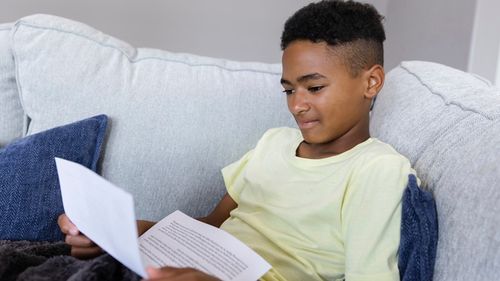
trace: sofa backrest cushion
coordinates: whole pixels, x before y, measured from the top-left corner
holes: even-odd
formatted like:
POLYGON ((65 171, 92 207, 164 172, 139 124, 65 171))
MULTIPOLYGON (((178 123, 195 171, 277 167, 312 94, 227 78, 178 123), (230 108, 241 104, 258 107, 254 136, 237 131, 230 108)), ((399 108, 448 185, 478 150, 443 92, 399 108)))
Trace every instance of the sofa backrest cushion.
POLYGON ((392 145, 399 151, 410 159, 424 185, 433 192, 436 200, 439 226, 439 237, 434 280, 463 280, 464 276, 472 276, 478 280, 500 280, 500 272, 498 268, 500 261, 500 233, 498 229, 500 222, 500 190, 497 185, 500 181, 500 169, 498 163, 500 156, 499 142, 500 138, 500 89, 491 86, 489 82, 477 76, 435 63, 412 61, 402 63, 387 74, 385 86, 377 98, 372 112, 371 125, 372 135, 392 145))
POLYGON ((14 139, 22 136, 24 115, 18 95, 17 86, 15 78, 15 72, 14 61, 11 49, 10 38, 10 34, 13 24, 9 23, 5 24, 0 24, 0 147, 3 147, 14 139))
POLYGON ((94 114, 107 114, 110 119, 110 132, 104 154, 101 171, 104 177, 133 194, 138 218, 157 220, 178 209, 192 216, 206 215, 225 192, 220 169, 236 160, 255 145, 262 134, 270 127, 293 126, 294 122, 286 107, 286 100, 280 85, 281 65, 246 62, 237 62, 152 49, 138 49, 81 23, 49 15, 33 15, 16 22, 12 40, 20 94, 24 109, 29 119, 28 134, 94 114))

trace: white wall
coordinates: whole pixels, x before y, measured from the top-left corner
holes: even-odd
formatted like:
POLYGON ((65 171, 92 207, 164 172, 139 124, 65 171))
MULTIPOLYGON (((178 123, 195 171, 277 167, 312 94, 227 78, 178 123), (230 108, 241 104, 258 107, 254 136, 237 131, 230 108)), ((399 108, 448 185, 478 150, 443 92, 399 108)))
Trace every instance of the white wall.
POLYGON ((282 28, 285 21, 293 12, 312 1, 308 0, 209 0, 149 0, 145 1, 133 0, 3 0, 0 3, 0 22, 13 21, 23 16, 35 13, 49 13, 81 21, 132 44, 137 47, 147 47, 164 49, 177 52, 186 52, 202 55, 240 60, 279 62, 281 58, 280 39, 282 28))
POLYGON ((424 60, 438 62, 467 71, 472 35, 472 31, 474 20, 475 0, 460 1, 452 0, 389 0, 386 12, 386 25, 387 40, 385 48, 386 52, 386 68, 390 69, 403 60, 424 60))
MULTIPOLYGON (((192 0, 151 0, 145 1, 117 0, 3 0, 0 3, 0 22, 14 21, 19 18, 34 13, 49 13, 81 21, 132 44, 137 47, 147 47, 164 49, 176 52, 186 52, 195 54, 239 60, 273 62, 281 61, 280 38, 284 22, 298 9, 313 1, 309 0, 192 0)), ((383 15, 389 0, 366 0, 373 3, 383 15)))
MULTIPOLYGON (((272 62, 280 62, 281 52, 279 45, 283 24, 296 10, 313 1, 306 0, 146 0, 3 0, 0 3, 0 22, 8 22, 33 13, 49 13, 81 21, 138 47, 147 47, 238 60, 272 62)), ((387 35, 387 40, 385 45, 386 69, 390 69, 403 60, 428 60, 442 63, 464 70, 475 72, 491 80, 497 79, 500 47, 500 32, 496 31, 500 25, 500 19, 496 17, 496 12, 500 10, 500 1, 496 0, 361 0, 373 4, 386 19, 384 23, 387 35)))
POLYGON ((500 87, 500 45, 497 52, 496 75, 494 81, 496 86, 500 87))
POLYGON ((369 3, 373 5, 381 15, 385 16, 386 15, 387 7, 389 3, 390 0, 357 0, 365 3, 369 3))
POLYGON ((474 26, 471 44, 471 50, 469 58, 468 71, 478 74, 499 85, 500 85, 500 20, 497 13, 500 11, 500 1, 496 0, 477 0, 475 14, 474 26))

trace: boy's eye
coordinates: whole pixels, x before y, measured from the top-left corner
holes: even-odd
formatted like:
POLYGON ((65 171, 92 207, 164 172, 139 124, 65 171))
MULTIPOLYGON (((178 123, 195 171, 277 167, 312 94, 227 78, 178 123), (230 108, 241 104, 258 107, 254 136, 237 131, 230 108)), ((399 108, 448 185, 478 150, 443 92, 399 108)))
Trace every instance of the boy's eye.
POLYGON ((316 86, 312 87, 309 87, 308 90, 309 92, 314 93, 319 91, 325 87, 323 86, 316 86))
POLYGON ((290 95, 295 91, 291 89, 286 89, 282 91, 284 92, 282 93, 285 93, 286 95, 290 95))

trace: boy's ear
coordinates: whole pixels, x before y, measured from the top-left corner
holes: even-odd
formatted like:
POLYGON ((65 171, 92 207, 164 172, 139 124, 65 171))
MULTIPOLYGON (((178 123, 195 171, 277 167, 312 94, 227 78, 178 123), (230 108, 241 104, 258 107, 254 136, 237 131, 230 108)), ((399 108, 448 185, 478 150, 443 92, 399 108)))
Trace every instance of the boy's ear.
POLYGON ((373 99, 383 87, 385 77, 385 73, 383 67, 377 64, 373 66, 365 73, 367 75, 365 76, 368 81, 367 86, 367 88, 365 92, 365 97, 371 99, 373 99))

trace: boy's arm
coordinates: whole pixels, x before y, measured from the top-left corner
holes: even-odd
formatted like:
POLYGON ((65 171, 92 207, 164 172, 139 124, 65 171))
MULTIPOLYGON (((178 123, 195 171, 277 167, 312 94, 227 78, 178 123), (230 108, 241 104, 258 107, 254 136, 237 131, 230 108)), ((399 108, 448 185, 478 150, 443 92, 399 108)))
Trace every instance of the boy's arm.
POLYGON ((148 274, 148 280, 161 281, 218 281, 219 279, 197 270, 192 268, 178 268, 166 267, 155 269, 157 268, 148 267, 146 270, 148 274))
POLYGON ((377 281, 400 280, 399 276, 397 260, 401 222, 401 200, 403 191, 407 184, 409 174, 413 172, 408 161, 401 157, 388 156, 380 157, 368 162, 363 169, 354 178, 351 185, 351 192, 346 196, 347 200, 343 207, 343 227, 345 254, 346 280, 366 280, 377 281))
MULTIPOLYGON (((103 253, 102 249, 84 235, 80 233, 78 229, 69 219, 64 213, 58 217, 58 224, 62 232, 66 235, 65 242, 71 246, 71 255, 80 258, 91 258, 99 255, 103 253)), ((201 221, 214 226, 219 227, 229 216, 230 211, 234 209, 237 205, 233 199, 227 194, 221 199, 221 200, 213 211, 208 216, 197 219, 201 221)), ((152 227, 156 222, 142 220, 138 220, 137 223, 138 235, 140 236, 152 227)))
POLYGON ((220 227, 220 226, 223 222, 229 218, 230 214, 231 211, 237 207, 237 203, 226 193, 225 195, 218 204, 212 212, 207 216, 202 218, 198 218, 198 220, 206 223, 216 227, 220 227))
POLYGON ((156 222, 143 220, 137 220, 137 224, 138 236, 140 236, 143 234, 152 227, 156 224, 156 222))
MULTIPOLYGON (((180 268, 165 267, 157 269, 153 268, 148 268, 148 279, 161 280, 170 280, 174 281, 189 280, 200 280, 209 281, 220 280, 216 278, 193 268, 180 268)), ((198 218, 198 220, 216 227, 219 227, 230 216, 230 212, 237 207, 237 203, 226 193, 225 195, 211 213, 207 217, 198 218)), ((154 225, 154 222, 142 221, 138 221, 138 228, 141 229, 141 228, 145 229, 141 234, 154 225)))
MULTIPOLYGON (((225 220, 229 218, 230 212, 237 207, 236 203, 227 193, 221 200, 215 208, 208 216, 196 219, 200 221, 211 225, 216 227, 220 227, 220 226, 225 220)), ((156 222, 141 220, 137 221, 138 232, 139 236, 144 233, 156 224, 156 222)))

